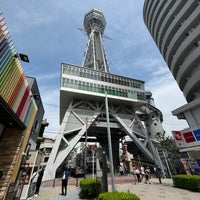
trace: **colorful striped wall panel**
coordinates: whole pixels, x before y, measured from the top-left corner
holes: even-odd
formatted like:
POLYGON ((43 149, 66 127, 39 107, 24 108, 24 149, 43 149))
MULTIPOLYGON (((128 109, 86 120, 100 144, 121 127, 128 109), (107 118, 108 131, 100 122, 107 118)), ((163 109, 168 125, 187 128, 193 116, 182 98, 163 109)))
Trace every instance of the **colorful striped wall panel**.
POLYGON ((37 111, 37 107, 34 99, 32 96, 31 90, 26 79, 24 72, 16 52, 11 38, 9 34, 8 29, 1 12, 0 15, 0 95, 11 109, 15 113, 17 118, 21 120, 25 125, 27 127, 33 119, 35 116, 37 111))

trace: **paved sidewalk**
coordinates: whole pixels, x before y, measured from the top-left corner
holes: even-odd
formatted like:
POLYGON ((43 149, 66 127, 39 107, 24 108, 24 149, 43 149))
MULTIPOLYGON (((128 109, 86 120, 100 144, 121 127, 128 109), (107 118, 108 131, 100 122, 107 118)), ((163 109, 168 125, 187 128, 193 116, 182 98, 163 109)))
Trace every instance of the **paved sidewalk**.
POLYGON ((135 194, 140 197, 141 200, 196 200, 200 198, 200 193, 196 192, 192 192, 188 190, 181 189, 174 187, 170 179, 162 180, 163 184, 159 184, 157 179, 152 179, 151 182, 151 184, 144 184, 146 183, 136 184, 136 185, 132 183, 126 184, 116 184, 116 189, 119 191, 130 191, 130 192, 135 194))
MULTIPOLYGON (((174 187, 171 180, 169 179, 164 179, 162 180, 163 184, 159 184, 157 179, 151 179, 151 184, 140 183, 135 185, 133 182, 133 177, 134 176, 130 175, 129 176, 117 177, 115 177, 115 187, 117 191, 121 191, 134 193, 138 196, 139 196, 141 200, 167 200, 171 199, 180 200, 195 200, 199 199, 200 195, 200 193, 196 192, 190 192, 192 191, 176 188, 174 187)), ((35 200, 79 200, 79 197, 80 187, 76 187, 75 180, 71 179, 69 182, 68 188, 68 192, 67 196, 62 196, 61 194, 61 190, 60 181, 56 181, 55 187, 52 187, 52 183, 50 184, 43 183, 40 194, 38 197, 32 199, 35 200)), ((108 187, 109 191, 111 191, 110 179, 108 177, 108 182, 109 186, 108 187)))
POLYGON ((65 196, 61 195, 61 187, 59 186, 53 187, 55 188, 49 187, 45 187, 41 188, 41 191, 39 196, 31 199, 34 200, 79 200, 79 195, 78 197, 79 191, 79 187, 69 185, 68 188, 68 192, 67 196, 65 196))

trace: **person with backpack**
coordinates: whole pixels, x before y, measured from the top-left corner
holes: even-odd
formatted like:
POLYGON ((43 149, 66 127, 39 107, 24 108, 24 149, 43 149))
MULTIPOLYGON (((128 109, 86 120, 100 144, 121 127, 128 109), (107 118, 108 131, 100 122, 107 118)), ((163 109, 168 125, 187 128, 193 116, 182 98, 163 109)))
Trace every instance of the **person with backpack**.
POLYGON ((68 169, 66 168, 64 168, 62 175, 62 195, 67 195, 67 188, 68 182, 68 178, 70 175, 70 173, 68 169))

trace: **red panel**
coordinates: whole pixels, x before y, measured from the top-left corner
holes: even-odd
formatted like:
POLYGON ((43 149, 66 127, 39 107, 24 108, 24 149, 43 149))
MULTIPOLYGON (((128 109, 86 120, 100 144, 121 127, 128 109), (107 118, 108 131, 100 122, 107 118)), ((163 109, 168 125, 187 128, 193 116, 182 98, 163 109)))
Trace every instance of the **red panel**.
POLYGON ((186 143, 195 142, 196 140, 192 132, 186 132, 188 133, 183 133, 183 135, 185 139, 186 143))
POLYGON ((15 88, 13 93, 12 94, 12 95, 9 100, 8 103, 11 108, 12 108, 19 92, 22 86, 22 84, 24 84, 25 77, 24 73, 22 74, 21 75, 21 76, 15 88))
POLYGON ((29 96, 30 88, 31 87, 27 86, 26 90, 23 96, 22 101, 21 101, 16 113, 18 117, 19 117, 23 109, 24 105, 25 104, 28 97, 29 96))

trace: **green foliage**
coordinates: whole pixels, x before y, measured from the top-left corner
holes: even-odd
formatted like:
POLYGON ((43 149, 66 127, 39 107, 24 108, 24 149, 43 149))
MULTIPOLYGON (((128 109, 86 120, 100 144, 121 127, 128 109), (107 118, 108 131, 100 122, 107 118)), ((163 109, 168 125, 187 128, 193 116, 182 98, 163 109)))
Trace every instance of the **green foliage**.
POLYGON ((45 138, 43 137, 37 137, 37 142, 44 142, 45 140, 45 138))
POLYGON ((117 192, 107 192, 99 194, 98 199, 99 200, 140 200, 140 198, 136 195, 132 193, 126 192, 119 192, 115 191, 117 192))
POLYGON ((200 193, 200 176, 196 175, 175 175, 171 178, 173 178, 173 182, 174 186, 181 188, 195 191, 199 191, 200 193))
POLYGON ((179 151, 180 148, 178 147, 177 146, 174 139, 172 137, 168 136, 166 138, 162 138, 162 141, 160 138, 159 142, 160 140, 160 147, 161 149, 164 148, 170 149, 176 151, 174 150, 178 151, 177 154, 179 151))
POLYGON ((98 179, 88 178, 86 179, 84 179, 80 181, 80 186, 81 190, 79 194, 80 198, 82 199, 87 198, 91 198, 98 197, 98 196, 101 191, 102 186, 100 181, 98 179))

